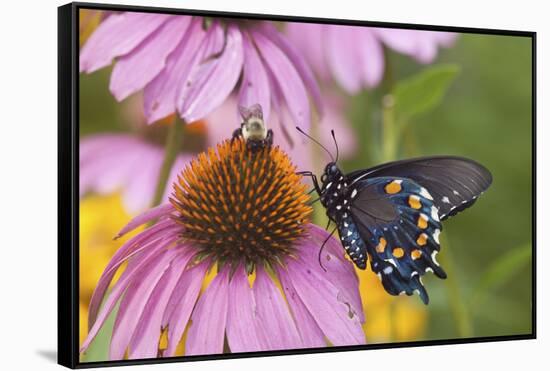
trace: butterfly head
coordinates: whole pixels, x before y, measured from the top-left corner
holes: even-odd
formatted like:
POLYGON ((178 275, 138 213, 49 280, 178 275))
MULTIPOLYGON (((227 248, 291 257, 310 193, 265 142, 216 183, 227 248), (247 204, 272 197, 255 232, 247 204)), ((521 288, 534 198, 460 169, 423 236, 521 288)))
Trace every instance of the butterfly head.
POLYGON ((324 187, 327 183, 336 181, 340 179, 343 175, 341 171, 338 167, 336 163, 337 162, 331 161, 326 165, 322 176, 320 177, 324 187))

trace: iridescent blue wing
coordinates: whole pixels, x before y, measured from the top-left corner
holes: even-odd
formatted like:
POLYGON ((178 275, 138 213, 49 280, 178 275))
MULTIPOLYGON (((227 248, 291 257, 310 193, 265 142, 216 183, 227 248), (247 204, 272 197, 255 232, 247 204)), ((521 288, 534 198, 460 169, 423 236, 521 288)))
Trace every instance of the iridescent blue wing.
POLYGON ((443 220, 471 206, 476 200, 490 185, 492 181, 491 173, 483 166, 472 160, 464 158, 451 156, 438 156, 409 159, 387 163, 369 169, 356 171, 347 175, 348 184, 353 184, 369 178, 380 177, 400 177, 410 179, 426 189, 433 198, 434 205, 437 207, 440 219, 443 220))
POLYGON ((386 291, 393 295, 418 293, 424 303, 428 303, 428 295, 419 278, 427 272, 434 272, 439 278, 445 278, 446 274, 434 258, 439 250, 439 234, 442 230, 437 208, 431 196, 421 185, 410 179, 399 177, 376 177, 360 180, 348 186, 349 209, 353 223, 366 247, 372 270, 379 276, 386 291))

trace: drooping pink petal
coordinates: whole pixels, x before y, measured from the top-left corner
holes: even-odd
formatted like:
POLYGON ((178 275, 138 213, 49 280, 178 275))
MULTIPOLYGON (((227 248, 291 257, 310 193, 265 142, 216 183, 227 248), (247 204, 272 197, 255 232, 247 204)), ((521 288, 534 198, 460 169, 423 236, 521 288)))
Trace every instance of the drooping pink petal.
POLYGON ((157 356, 159 348, 159 341, 163 316, 166 306, 175 286, 185 271, 187 265, 193 254, 190 250, 180 244, 177 248, 187 251, 179 256, 172 260, 168 269, 159 281, 151 294, 140 318, 135 331, 130 342, 129 351, 129 358, 133 359, 148 358, 153 358, 157 356))
POLYGON ((185 355, 216 354, 223 353, 224 334, 226 326, 228 303, 228 290, 229 268, 225 267, 213 280, 200 297, 193 311, 191 321, 193 322, 189 328, 185 348, 185 355))
POLYGON ((109 359, 114 360, 119 360, 123 358, 127 348, 138 324, 141 316, 150 297, 154 289, 170 266, 170 262, 180 253, 177 249, 171 249, 164 252, 157 258, 150 261, 146 268, 137 273, 122 300, 118 311, 111 337, 109 353, 109 359))
POLYGON ((339 300, 346 303, 349 307, 349 312, 354 314, 359 317, 359 322, 364 322, 364 317, 359 289, 358 288, 359 282, 352 263, 346 260, 343 256, 344 250, 339 242, 333 237, 326 243, 321 256, 322 268, 318 261, 318 254, 319 248, 324 242, 328 235, 326 231, 322 230, 325 233, 320 233, 321 228, 311 224, 309 229, 312 235, 317 232, 311 232, 317 228, 319 234, 324 235, 321 239, 312 238, 312 241, 304 241, 300 247, 298 260, 309 270, 313 271, 321 277, 335 285, 340 290, 339 295, 339 300))
MULTIPOLYGON (((89 314, 88 323, 90 328, 94 324, 101 304, 107 289, 116 272, 121 265, 131 257, 143 251, 147 251, 148 249, 155 250, 155 244, 164 239, 174 231, 175 227, 175 223, 171 220, 163 220, 141 233, 131 239, 118 249, 114 256, 113 256, 104 270, 96 286, 89 304, 89 314)), ((132 270, 126 269, 124 274, 132 270)))
POLYGON ((109 87, 111 92, 119 102, 133 93, 144 88, 165 66, 167 58, 181 40, 191 20, 191 16, 174 16, 146 38, 142 43, 129 53, 121 57, 115 65, 111 74, 110 83, 109 87))
POLYGON ((259 328, 257 327, 259 320, 259 314, 256 307, 257 305, 252 289, 249 284, 247 276, 244 267, 240 266, 231 277, 228 295, 229 299, 226 331, 228 344, 232 353, 241 352, 265 350, 267 348, 260 338, 259 328))
POLYGON ((261 25, 260 32, 261 32, 286 54, 298 72, 314 102, 318 112, 322 115, 324 111, 320 88, 310 67, 303 56, 295 46, 289 42, 285 36, 275 28, 274 24, 267 22, 263 22, 261 25))
POLYGON ((294 288, 288 276, 288 272, 284 269, 277 269, 278 276, 282 286, 286 299, 293 314, 297 328, 301 337, 303 347, 308 348, 326 347, 326 343, 324 335, 322 331, 302 301, 300 297, 294 288))
POLYGON ((287 305, 278 288, 262 267, 258 267, 257 272, 256 279, 253 286, 253 290, 257 308, 257 316, 259 319, 259 334, 267 345, 267 350, 293 349, 300 348, 304 346, 293 318, 288 309, 287 305))
POLYGON ((269 122, 269 118, 271 111, 271 99, 269 79, 264 68, 263 63, 254 46, 251 42, 248 34, 243 34, 244 60, 243 76, 239 94, 239 106, 249 107, 255 104, 260 104, 262 108, 264 122, 269 122))
POLYGON ((130 52, 136 47, 148 36, 158 28, 172 16, 164 14, 143 13, 135 12, 125 12, 118 14, 114 14, 110 16, 103 22, 100 25, 90 37, 82 48, 80 54, 80 71, 90 73, 109 65, 115 57, 121 56, 130 52))
POLYGON ((117 235, 116 238, 118 238, 122 236, 140 226, 148 222, 161 217, 169 214, 175 210, 171 204, 167 203, 151 208, 132 219, 117 235))
POLYGON ((138 261, 134 264, 129 264, 123 275, 120 278, 113 287, 110 293, 97 316, 91 327, 88 334, 81 347, 81 352, 85 351, 93 340, 125 290, 139 272, 150 263, 152 258, 156 255, 160 254, 160 251, 172 244, 175 239, 168 239, 152 246, 152 248, 145 251, 138 261))
POLYGON ((357 52, 359 57, 360 63, 357 67, 358 71, 362 71, 363 80, 367 87, 371 88, 377 86, 382 80, 384 72, 384 52, 381 44, 377 39, 371 29, 364 27, 355 27, 355 36, 357 52))
POLYGON ((190 78, 190 82, 189 89, 183 89, 178 98, 178 109, 182 117, 188 122, 196 121, 203 118, 221 104, 229 95, 234 88, 241 73, 243 62, 243 52, 242 37, 241 33, 236 25, 230 24, 227 29, 221 55, 208 55, 209 60, 203 61, 201 65, 190 78))
POLYGON ((197 51, 204 40, 206 33, 203 29, 201 20, 197 18, 192 21, 180 43, 168 58, 165 67, 144 89, 144 112, 147 118, 147 122, 150 124, 175 112, 176 110, 176 101, 177 93, 181 85, 184 84, 191 70, 198 61, 198 55, 197 51))
POLYGON ((325 36, 327 59, 330 68, 335 79, 348 93, 353 94, 357 93, 361 88, 361 84, 360 65, 361 61, 358 55, 355 34, 355 26, 328 25, 323 27, 323 35, 325 36))
POLYGON ((300 261, 288 260, 287 265, 288 276, 292 285, 300 297, 300 298, 319 326, 329 341, 334 345, 353 345, 365 343, 365 338, 359 318, 355 312, 350 309, 350 304, 345 299, 342 289, 329 281, 318 272, 309 268, 300 261), (324 295, 319 295, 320 291, 324 295))
POLYGON ((307 130, 311 124, 311 115, 309 101, 306 89, 300 75, 293 64, 285 53, 271 41, 261 33, 253 30, 251 33, 256 44, 275 82, 278 86, 279 90, 294 121, 293 126, 300 126, 307 130))
POLYGON ((199 264, 184 271, 172 293, 167 305, 163 316, 162 325, 163 328, 168 328, 168 346, 163 355, 169 357, 175 354, 177 346, 181 339, 187 325, 189 319, 197 300, 206 271, 209 265, 209 261, 204 261, 199 264))

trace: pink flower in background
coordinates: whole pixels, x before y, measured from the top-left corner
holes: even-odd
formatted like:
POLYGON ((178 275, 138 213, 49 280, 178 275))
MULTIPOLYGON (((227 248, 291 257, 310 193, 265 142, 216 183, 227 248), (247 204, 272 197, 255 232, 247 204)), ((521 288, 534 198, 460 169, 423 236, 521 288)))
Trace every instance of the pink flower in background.
POLYGON ((89 312, 89 333, 81 348, 84 353, 116 305, 120 303, 110 341, 109 359, 121 359, 126 355, 131 359, 173 355, 185 331, 185 355, 223 353, 225 339, 230 352, 240 352, 363 344, 365 340, 362 325, 364 318, 355 271, 337 240, 330 238, 321 256, 323 267, 317 262, 319 247, 328 236, 326 231, 308 222, 312 210, 300 177, 285 153, 275 147, 252 154, 241 139, 232 144, 228 139, 207 154, 202 154, 181 172, 169 204, 159 206, 142 214, 130 222, 118 235, 123 235, 143 224, 156 220, 155 224, 142 231, 122 246, 113 257, 102 274, 91 300, 89 312), (218 270, 212 281, 202 290, 207 271, 218 270), (111 283, 117 271, 127 261, 126 267, 116 282, 111 283), (253 272, 256 276, 251 283, 248 275, 253 272))
POLYGON ((395 51, 409 56, 421 63, 430 63, 436 58, 439 47, 450 47, 456 38, 456 34, 443 32, 352 26, 299 23, 287 23, 286 33, 291 42, 299 48, 307 59, 309 63, 323 80, 329 80, 333 78, 347 93, 354 94, 365 88, 371 88, 376 86, 381 82, 384 72, 385 63, 383 45, 395 51))
POLYGON ((319 89, 312 73, 301 56, 269 22, 222 21, 215 20, 206 28, 206 18, 199 17, 130 12, 111 15, 104 20, 82 47, 80 55, 80 71, 90 73, 109 65, 116 59, 110 81, 110 90, 117 100, 122 100, 134 93, 143 90, 144 100, 144 110, 148 123, 152 123, 177 111, 185 121, 192 122, 203 118, 224 102, 233 91, 238 91, 239 105, 248 106, 257 103, 263 106, 264 116, 267 120, 272 108, 277 112, 288 111, 294 123, 308 128, 311 122, 309 96, 311 95, 320 109, 319 89))
MULTIPOLYGON (((130 134, 114 133, 91 135, 80 140, 80 186, 79 191, 82 198, 86 193, 92 192, 104 195, 121 191, 123 204, 126 210, 132 215, 142 211, 151 206, 158 181, 160 170, 163 162, 164 150, 162 146, 149 142, 142 138, 130 134)), ((177 179, 177 174, 191 159, 191 154, 180 154, 175 161, 170 174, 168 184, 172 184, 177 179)), ((167 189, 163 197, 164 202, 168 201, 169 191, 167 189)))

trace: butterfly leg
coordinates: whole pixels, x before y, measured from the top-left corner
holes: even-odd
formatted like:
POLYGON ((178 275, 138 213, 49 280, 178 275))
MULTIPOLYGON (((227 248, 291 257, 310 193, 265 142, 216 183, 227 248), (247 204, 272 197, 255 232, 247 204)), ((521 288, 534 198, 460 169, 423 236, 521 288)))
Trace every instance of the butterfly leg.
MULTIPOLYGON (((326 244, 334 234, 337 229, 337 227, 335 227, 324 241, 320 248, 318 256, 318 260, 319 264, 324 271, 327 272, 327 270, 322 264, 322 252, 326 244)), ((328 224, 327 227, 328 229, 328 224)), ((330 223, 330 220, 329 221, 330 223)))
POLYGON ((301 171, 299 172, 295 173, 299 175, 311 177, 315 189, 319 195, 322 195, 322 192, 317 178, 315 174, 314 174, 310 171, 301 171))

